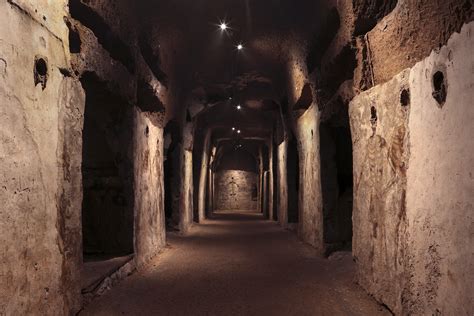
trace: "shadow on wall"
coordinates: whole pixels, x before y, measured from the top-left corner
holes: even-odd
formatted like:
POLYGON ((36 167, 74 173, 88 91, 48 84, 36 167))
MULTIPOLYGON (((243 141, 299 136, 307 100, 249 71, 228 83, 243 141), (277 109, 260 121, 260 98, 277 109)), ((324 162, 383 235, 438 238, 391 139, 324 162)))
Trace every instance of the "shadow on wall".
POLYGON ((297 146, 297 141, 295 137, 293 137, 288 141, 287 172, 288 194, 288 223, 298 223, 299 219, 298 201, 299 183, 299 158, 297 146))
POLYGON ((174 121, 170 121, 165 128, 164 133, 164 145, 165 149, 164 174, 165 200, 165 208, 166 226, 167 230, 178 230, 179 220, 179 210, 180 180, 180 158, 181 148, 179 131, 179 127, 178 123, 174 121))
POLYGON ((352 157, 352 146, 351 135, 349 127, 341 126, 334 126, 329 123, 321 123, 320 127, 321 173, 321 180, 323 199, 324 239, 326 247, 326 254, 342 249, 350 250, 352 239, 352 208, 353 202, 352 157))
POLYGON ((132 120, 131 107, 125 101, 109 92, 105 84, 98 79, 93 73, 86 73, 81 77, 81 82, 86 93, 86 101, 84 121, 82 163, 83 187, 82 222, 84 260, 88 261, 106 255, 120 255, 133 253, 133 164, 131 159, 132 141, 132 120))

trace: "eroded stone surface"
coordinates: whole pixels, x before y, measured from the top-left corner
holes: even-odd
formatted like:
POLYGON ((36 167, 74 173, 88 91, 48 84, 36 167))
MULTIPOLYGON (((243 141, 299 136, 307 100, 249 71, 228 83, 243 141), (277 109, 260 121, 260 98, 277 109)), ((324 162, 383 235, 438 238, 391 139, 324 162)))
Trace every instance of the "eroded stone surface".
POLYGON ((464 26, 461 34, 454 34, 446 46, 412 68, 403 72, 387 83, 376 87, 358 96, 352 101, 350 111, 354 153, 354 227, 353 248, 358 267, 358 279, 363 287, 398 314, 468 314, 474 301, 466 293, 472 293, 472 279, 468 271, 472 270, 472 210, 472 186, 471 172, 473 155, 470 140, 473 113, 471 105, 472 95, 472 79, 469 72, 472 67, 472 58, 467 58, 472 48, 473 23, 464 26), (445 69, 446 84, 455 89, 454 93, 448 92, 445 106, 439 107, 433 95, 433 74, 440 69, 445 69), (450 295, 455 291, 459 295, 450 295))
POLYGON ((403 89, 408 89, 409 72, 405 71, 387 83, 358 96, 351 102, 350 113, 353 144, 354 174, 353 254, 358 266, 357 275, 360 284, 395 311, 399 311, 401 307, 400 295, 404 286, 407 240, 406 187, 406 172, 410 155, 408 125, 410 109, 413 105, 403 106, 400 102, 400 95, 403 89))
POLYGON ((65 25, 57 26, 54 21, 62 20, 64 2, 60 1, 47 8, 43 8, 42 14, 52 22, 46 22, 33 13, 31 4, 3 1, 0 5, 2 16, 0 24, 0 54, 2 69, 0 76, 0 180, 1 184, 0 196, 1 206, 0 235, 2 250, 0 257, 0 314, 46 314, 52 310, 65 314, 79 309, 81 300, 78 287, 75 283, 78 279, 80 255, 80 216, 76 211, 81 197, 80 184, 80 142, 72 142, 81 136, 81 121, 84 102, 83 93, 75 80, 64 78, 59 69, 65 68, 68 59, 63 47, 65 25), (45 56, 48 78, 44 88, 40 85, 35 86, 34 71, 36 56, 45 56))

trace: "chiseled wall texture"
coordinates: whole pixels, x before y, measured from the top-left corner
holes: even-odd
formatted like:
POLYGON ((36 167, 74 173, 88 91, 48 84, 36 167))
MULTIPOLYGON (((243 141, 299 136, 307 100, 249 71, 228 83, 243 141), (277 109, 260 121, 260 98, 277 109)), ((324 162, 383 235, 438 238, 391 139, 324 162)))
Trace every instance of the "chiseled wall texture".
POLYGON ((358 66, 370 66, 375 85, 388 81, 403 69, 410 67, 430 54, 432 49, 445 44, 453 32, 459 32, 464 22, 472 19, 474 15, 472 8, 472 2, 455 0, 433 1, 399 0, 393 11, 382 19, 364 38, 364 44, 368 50, 368 60, 358 66))
POLYGON ((323 214, 320 169, 319 115, 316 103, 313 103, 310 107, 296 122, 296 135, 298 139, 299 169, 299 189, 298 204, 299 214, 298 235, 301 239, 314 247, 319 253, 323 253, 324 249, 323 232, 323 214))
POLYGON ((257 189, 258 175, 253 172, 238 170, 223 170, 216 173, 215 180, 215 208, 217 211, 222 210, 257 210, 258 199, 257 198, 257 189))
POLYGON ((452 315, 468 315, 474 313, 474 185, 474 144, 473 140, 474 130, 474 59, 472 54, 474 50, 474 21, 464 26, 460 34, 454 33, 448 42, 447 46, 416 65, 410 72, 410 86, 412 98, 412 108, 409 121, 410 139, 410 162, 407 174, 407 202, 410 258, 408 275, 412 276, 409 280, 410 305, 404 310, 409 314, 433 314, 452 315), (432 95, 433 90, 432 79, 434 72, 444 70, 447 88, 447 97, 441 109, 432 95))
POLYGON ((278 220, 280 224, 285 228, 288 224, 288 196, 287 173, 287 159, 288 141, 285 139, 282 143, 277 146, 278 157, 277 158, 277 178, 279 183, 278 188, 278 203, 277 207, 278 211, 278 220))
POLYGON ((472 77, 473 61, 471 54, 474 47, 473 39, 474 23, 464 26, 461 34, 454 33, 447 45, 410 69, 404 71, 388 82, 359 95, 351 102, 350 111, 354 153, 354 176, 353 251, 357 264, 357 277, 360 284, 378 300, 387 305, 395 314, 412 315, 438 314, 449 315, 469 315, 474 309, 473 290, 474 278, 472 274, 474 258, 472 247, 474 242, 473 191, 472 169, 474 165, 474 151, 472 143, 474 111, 472 107, 474 81, 472 77), (434 86, 433 76, 438 70, 444 73, 447 98, 442 107, 433 97, 434 86))
POLYGON ((134 153, 135 159, 134 168, 135 204, 134 208, 135 216, 135 260, 139 266, 143 264, 161 250, 165 245, 166 240, 165 231, 163 162, 163 129, 157 121, 160 114, 144 112, 135 107, 134 120, 135 124, 134 131, 134 153))
POLYGON ((184 234, 188 232, 193 222, 193 170, 192 137, 193 123, 187 123, 183 130, 183 145, 181 148, 181 157, 180 161, 181 165, 180 170, 180 174, 182 186, 180 192, 180 199, 179 212, 180 220, 179 225, 180 231, 184 234))
POLYGON ((0 315, 44 315, 53 310, 60 314, 76 313, 80 308, 79 267, 82 258, 80 244, 81 237, 80 224, 80 202, 82 198, 80 165, 81 153, 81 135, 84 104, 84 96, 79 81, 62 76, 60 69, 67 68, 69 57, 67 51, 67 29, 63 21, 67 1, 53 1, 46 6, 30 1, 0 1, 0 202, 0 315), (43 58, 46 62, 45 70, 47 78, 46 84, 35 83, 35 58, 43 58))
POLYGON ((400 96, 403 89, 408 89, 409 71, 405 71, 387 83, 370 90, 360 95, 353 100, 350 107, 350 113, 353 144, 354 179, 353 230, 353 254, 357 264, 357 277, 361 285, 395 311, 400 311, 400 297, 404 284, 404 266, 406 262, 406 170, 409 157, 407 125, 411 105, 401 105, 400 96))

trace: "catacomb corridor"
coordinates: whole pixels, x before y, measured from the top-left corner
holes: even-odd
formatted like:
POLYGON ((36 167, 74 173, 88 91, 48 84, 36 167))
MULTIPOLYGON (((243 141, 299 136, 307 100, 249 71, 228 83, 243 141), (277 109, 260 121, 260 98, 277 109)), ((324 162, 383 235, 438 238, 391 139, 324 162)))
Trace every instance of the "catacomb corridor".
POLYGON ((288 315, 474 315, 474 17, 472 0, 0 0, 0 316, 21 315, 288 315))

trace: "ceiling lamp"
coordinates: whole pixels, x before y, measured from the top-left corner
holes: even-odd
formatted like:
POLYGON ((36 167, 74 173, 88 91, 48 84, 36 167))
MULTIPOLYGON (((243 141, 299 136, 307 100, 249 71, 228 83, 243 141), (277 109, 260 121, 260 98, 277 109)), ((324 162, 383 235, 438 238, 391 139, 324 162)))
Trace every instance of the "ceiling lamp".
POLYGON ((241 105, 240 104, 236 106, 237 110, 241 110, 241 105))
POLYGON ((224 21, 220 23, 219 26, 220 30, 222 31, 226 31, 228 28, 228 26, 226 22, 224 21))
POLYGON ((241 44, 239 44, 235 47, 237 47, 237 51, 238 49, 239 51, 243 49, 243 45, 241 44))

